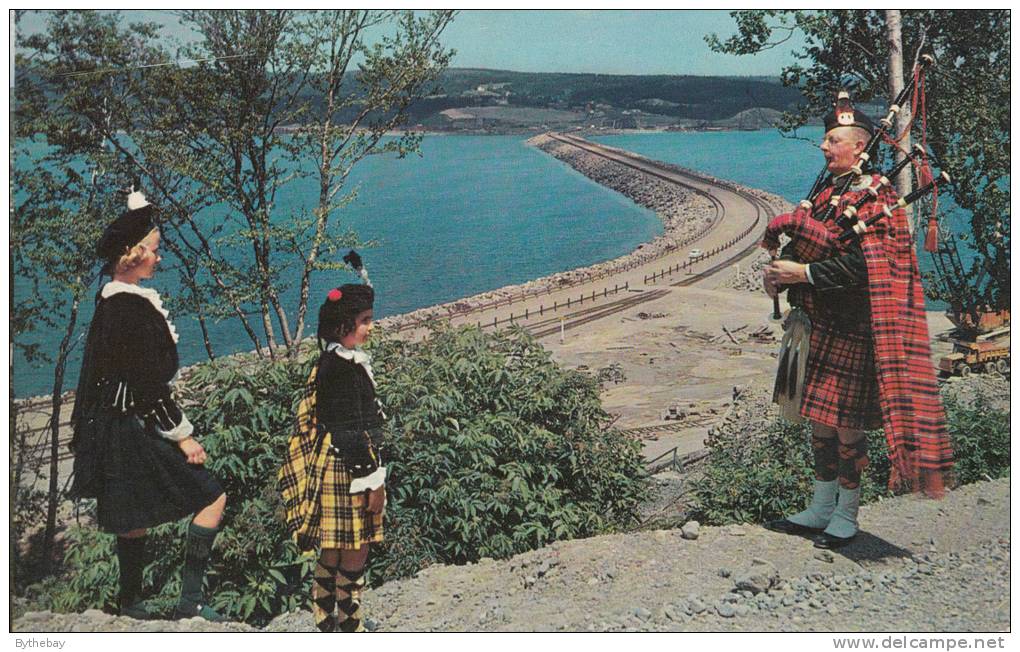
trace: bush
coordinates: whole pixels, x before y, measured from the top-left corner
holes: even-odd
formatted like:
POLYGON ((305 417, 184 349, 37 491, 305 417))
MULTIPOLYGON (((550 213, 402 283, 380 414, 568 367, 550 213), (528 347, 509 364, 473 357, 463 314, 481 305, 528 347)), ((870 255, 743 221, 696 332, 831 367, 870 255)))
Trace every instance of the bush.
POLYGON ((945 403, 956 462, 955 468, 956 480, 961 484, 967 484, 984 479, 1007 477, 1010 472, 1010 432, 1009 413, 993 407, 992 398, 983 392, 978 392, 972 402, 966 402, 954 395, 946 398, 945 403))
MULTIPOLYGON (((770 413, 767 424, 755 431, 747 427, 714 429, 706 441, 711 452, 705 465, 704 477, 698 481, 692 508, 693 515, 704 523, 719 525, 738 522, 763 522, 791 514, 806 507, 812 492, 813 468, 809 426, 789 424, 770 413)), ((1009 414, 992 407, 990 399, 979 391, 972 402, 966 403, 943 392, 949 431, 954 451, 956 481, 961 485, 987 478, 999 478, 1009 474, 1009 414)), ((885 437, 881 430, 867 432, 870 463, 862 476, 862 504, 892 495, 888 488, 890 468, 885 437)))
MULTIPOLYGON (((389 470, 386 542, 370 556, 369 578, 373 584, 410 575, 431 563, 461 563, 485 557, 505 557, 561 539, 591 535, 623 527, 644 495, 645 482, 639 444, 608 428, 609 419, 599 403, 597 382, 589 376, 559 368, 535 340, 522 331, 489 336, 474 328, 439 331, 420 344, 384 340, 372 347, 379 393, 390 417, 387 427, 389 470)), ((307 606, 314 559, 300 555, 285 529, 276 477, 293 427, 294 407, 315 358, 299 362, 228 359, 197 366, 184 383, 182 395, 210 458, 208 465, 228 493, 227 513, 214 549, 207 589, 211 605, 229 617, 260 625, 280 613, 307 606)), ((88 527, 71 529, 65 562, 70 574, 53 598, 54 607, 63 611, 113 607, 116 601, 117 571, 113 537, 88 527)), ((169 616, 179 592, 186 520, 157 527, 149 533, 153 562, 146 567, 145 586, 160 588, 148 602, 160 614, 169 616)))
POLYGON ((588 536, 624 527, 644 495, 646 484, 639 444, 610 429, 598 395, 598 383, 593 377, 559 368, 536 341, 522 330, 489 336, 474 327, 439 331, 419 345, 389 340, 377 351, 381 399, 391 416, 388 441, 392 487, 388 512, 389 540, 373 563, 374 581, 406 576, 431 563, 463 563, 485 557, 502 558, 561 539, 588 536))

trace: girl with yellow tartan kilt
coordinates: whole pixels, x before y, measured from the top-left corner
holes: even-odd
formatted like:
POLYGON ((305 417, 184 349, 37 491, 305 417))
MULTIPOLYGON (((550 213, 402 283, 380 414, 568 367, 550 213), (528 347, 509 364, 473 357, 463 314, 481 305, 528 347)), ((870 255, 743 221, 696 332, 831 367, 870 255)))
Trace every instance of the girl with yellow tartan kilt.
MULTIPOLYGON (((377 399, 369 355, 357 348, 368 340, 372 329, 374 291, 370 285, 347 284, 331 290, 320 308, 318 331, 320 357, 308 380, 305 396, 298 406, 295 431, 291 438, 285 462, 279 473, 288 528, 302 552, 320 550, 312 585, 312 607, 315 623, 320 631, 364 632, 360 601, 369 544, 383 542, 383 515, 385 504, 385 470, 380 455, 384 415, 377 399)), ((346 259, 361 271, 360 258, 353 251, 346 259)))

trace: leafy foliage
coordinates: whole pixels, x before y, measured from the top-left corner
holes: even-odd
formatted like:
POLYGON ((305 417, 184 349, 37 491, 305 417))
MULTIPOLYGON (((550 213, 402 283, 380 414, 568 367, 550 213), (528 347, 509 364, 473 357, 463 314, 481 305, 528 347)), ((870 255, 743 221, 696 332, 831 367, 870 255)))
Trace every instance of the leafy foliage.
MULTIPOLYGON (((811 495, 813 472, 809 426, 774 420, 760 432, 751 432, 747 429, 714 429, 707 441, 711 452, 706 465, 704 478, 698 482, 693 513, 705 523, 762 522, 782 517, 803 509, 811 495)), ((1009 475, 1009 413, 993 408, 989 397, 979 393, 973 402, 964 402, 950 395, 943 396, 954 453, 956 480, 961 484, 1009 475)), ((881 430, 867 432, 870 463, 862 476, 862 503, 892 495, 888 488, 890 468, 884 434, 881 430)))
MULTIPOLYGON (((600 406, 597 381, 577 372, 560 369, 531 337, 522 331, 497 336, 466 328, 440 331, 419 344, 384 340, 375 347, 373 364, 381 398, 391 418, 387 425, 389 488, 386 543, 370 557, 370 577, 373 584, 410 575, 432 563, 463 563, 485 557, 505 557, 559 540, 621 529, 644 494, 645 483, 639 444, 608 428, 608 416, 600 406)), ((208 454, 207 465, 228 492, 227 517, 214 549, 207 589, 212 607, 231 617, 256 624, 307 604, 314 560, 299 553, 286 532, 276 477, 291 433, 295 403, 315 360, 297 362, 234 358, 198 365, 185 380, 182 395, 208 454)), ((112 536, 88 528, 71 531, 65 562, 69 578, 53 597, 54 606, 64 611, 115 606, 117 572, 112 536)), ((162 525, 149 533, 153 560, 146 569, 146 586, 159 588, 149 603, 158 613, 169 614, 178 594, 186 521, 162 525)))
MULTIPOLYGON (((1002 309, 1010 304, 1009 244, 1010 240, 1009 176, 1010 172, 1010 10, 902 10, 902 42, 907 75, 916 51, 932 52, 938 63, 926 77, 927 143, 941 166, 954 176, 949 191, 958 207, 970 212, 971 236, 959 238, 977 254, 971 267, 929 279, 928 296, 962 306, 1002 309)), ((713 34, 705 38, 714 50, 741 56, 780 46, 796 32, 804 36, 804 46, 792 53, 797 62, 782 69, 783 85, 799 88, 807 102, 785 115, 783 130, 791 131, 829 110, 836 90, 847 87, 858 102, 873 101, 887 107, 889 86, 886 17, 882 10, 747 10, 731 12, 737 23, 737 33, 724 40, 713 34)), ((921 127, 920 120, 914 120, 915 137, 921 127)))
POLYGON ((561 539, 589 536, 625 525, 645 491, 639 444, 607 428, 607 416, 599 403, 597 382, 588 376, 558 368, 541 346, 522 330, 491 337, 474 328, 439 331, 421 344, 385 341, 377 355, 378 365, 387 381, 380 385, 380 398, 392 413, 389 442, 393 483, 388 513, 395 534, 374 563, 375 581, 405 575, 431 563, 461 563, 485 557, 502 558, 561 539))
POLYGON ((946 406, 956 463, 955 468, 956 478, 959 483, 966 484, 989 478, 998 478, 1008 476, 1010 472, 1010 428, 1009 413, 994 407, 990 396, 979 392, 972 402, 966 402, 955 396, 947 397, 946 406))

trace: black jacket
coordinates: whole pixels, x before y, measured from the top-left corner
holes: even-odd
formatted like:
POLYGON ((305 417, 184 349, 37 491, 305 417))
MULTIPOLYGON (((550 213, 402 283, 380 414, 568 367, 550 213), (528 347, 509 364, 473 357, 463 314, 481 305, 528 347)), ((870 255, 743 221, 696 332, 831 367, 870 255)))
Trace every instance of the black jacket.
POLYGON ((120 292, 98 301, 87 338, 74 408, 71 419, 77 435, 77 426, 82 416, 96 409, 110 409, 139 416, 146 424, 164 431, 171 431, 184 420, 183 414, 172 398, 169 384, 178 370, 178 352, 166 320, 146 298, 130 293, 120 292))

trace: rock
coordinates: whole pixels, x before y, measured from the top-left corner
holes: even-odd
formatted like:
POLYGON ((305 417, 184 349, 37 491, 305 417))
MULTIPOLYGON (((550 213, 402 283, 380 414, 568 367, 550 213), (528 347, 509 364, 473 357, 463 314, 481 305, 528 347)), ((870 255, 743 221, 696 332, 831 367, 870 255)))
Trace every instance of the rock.
POLYGON ((697 521, 689 521, 683 525, 681 529, 682 537, 688 540, 697 540, 700 534, 700 523, 697 521))
POLYGON ((727 568, 721 568, 716 572, 719 576, 724 578, 728 578, 732 575, 732 571, 727 568))
POLYGON ((643 607, 638 607, 633 610, 633 614, 641 620, 645 621, 651 618, 652 614, 649 610, 643 607))
POLYGON ((834 563, 835 557, 831 551, 827 550, 819 550, 814 553, 814 558, 826 563, 834 563))
POLYGON ((379 625, 378 621, 370 617, 366 618, 364 623, 366 630, 370 632, 374 632, 378 630, 379 625))
POLYGON ((775 566, 769 562, 762 559, 755 558, 752 562, 751 567, 736 577, 735 582, 735 588, 756 594, 769 590, 779 579, 779 573, 775 566))
POLYGON ((719 616, 726 618, 733 618, 736 614, 736 610, 734 606, 730 603, 726 602, 722 602, 716 606, 716 610, 719 616))
POLYGON ((707 609, 707 605, 703 601, 699 599, 695 599, 690 601, 689 605, 691 610, 695 614, 699 614, 703 612, 707 609))

